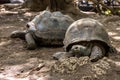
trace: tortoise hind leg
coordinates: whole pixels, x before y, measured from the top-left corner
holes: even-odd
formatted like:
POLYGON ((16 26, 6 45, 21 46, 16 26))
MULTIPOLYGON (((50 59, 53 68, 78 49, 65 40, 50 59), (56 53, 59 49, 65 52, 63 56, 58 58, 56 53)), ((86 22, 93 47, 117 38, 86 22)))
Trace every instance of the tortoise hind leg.
POLYGON ((93 46, 90 57, 91 62, 95 62, 104 57, 105 53, 105 49, 102 47, 98 46, 94 45, 96 46, 93 46))
POLYGON ((28 33, 25 35, 25 39, 27 43, 27 49, 32 50, 34 50, 37 46, 34 39, 30 33, 28 33))

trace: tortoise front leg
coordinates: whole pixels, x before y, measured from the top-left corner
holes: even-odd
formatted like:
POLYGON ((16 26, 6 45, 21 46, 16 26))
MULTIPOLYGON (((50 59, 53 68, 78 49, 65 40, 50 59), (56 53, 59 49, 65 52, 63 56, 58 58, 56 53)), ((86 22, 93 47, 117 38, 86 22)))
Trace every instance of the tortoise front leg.
POLYGON ((58 60, 65 58, 68 58, 73 56, 71 53, 67 52, 57 52, 52 55, 53 59, 58 60))
POLYGON ((98 46, 94 45, 96 46, 93 46, 90 57, 91 62, 95 62, 104 57, 105 53, 105 49, 102 47, 98 46))
POLYGON ((33 37, 30 33, 28 33, 25 35, 25 39, 27 43, 27 49, 32 50, 36 48, 37 46, 33 37))
POLYGON ((23 40, 25 40, 25 36, 27 32, 26 30, 22 31, 18 30, 14 31, 10 34, 11 39, 12 38, 19 38, 23 40))

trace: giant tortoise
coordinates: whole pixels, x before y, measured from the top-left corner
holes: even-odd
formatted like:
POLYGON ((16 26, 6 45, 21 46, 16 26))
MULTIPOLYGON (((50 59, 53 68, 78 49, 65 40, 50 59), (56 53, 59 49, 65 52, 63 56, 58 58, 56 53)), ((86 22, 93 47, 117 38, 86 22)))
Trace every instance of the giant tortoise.
POLYGON ((74 21, 72 18, 66 15, 64 15, 60 12, 56 11, 57 12, 52 12, 52 13, 49 11, 46 10, 42 12, 38 15, 31 21, 27 23, 26 29, 25 31, 21 31, 17 30, 18 31, 13 31, 10 36, 12 38, 18 38, 25 39, 27 43, 27 48, 30 49, 34 49, 39 45, 63 45, 63 42, 62 44, 64 37, 65 33, 70 24, 74 21))
POLYGON ((112 51, 115 51, 115 48, 112 47, 111 44, 108 33, 106 31, 104 28, 104 25, 99 22, 99 21, 89 18, 85 18, 78 20, 72 23, 69 27, 66 32, 64 42, 63 40, 65 52, 58 52, 54 54, 53 53, 53 58, 55 59, 59 59, 67 57, 74 57, 89 56, 91 61, 93 62, 98 60, 104 57, 104 56, 108 56, 108 53, 112 51))

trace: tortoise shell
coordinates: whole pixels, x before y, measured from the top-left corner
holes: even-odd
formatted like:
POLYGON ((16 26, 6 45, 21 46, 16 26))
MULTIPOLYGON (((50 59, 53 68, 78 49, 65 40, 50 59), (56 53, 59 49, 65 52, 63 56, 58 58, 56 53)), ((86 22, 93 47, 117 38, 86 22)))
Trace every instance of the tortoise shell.
MULTIPOLYGON (((65 33, 70 24, 73 23, 74 20, 70 17, 66 15, 64 15, 60 12, 53 12, 53 13, 49 11, 44 11, 39 14, 41 15, 37 15, 32 21, 27 24, 27 26, 32 27, 30 26, 35 26, 35 29, 34 34, 37 38, 48 39, 54 40, 55 39, 59 39, 63 40, 64 38, 65 33)), ((29 29, 28 30, 29 32, 29 29)))
POLYGON ((68 28, 66 32, 64 42, 63 40, 65 50, 68 51, 71 49, 72 45, 77 44, 81 42, 87 42, 85 41, 89 42, 96 41, 101 44, 105 45, 106 48, 109 49, 111 43, 110 42, 108 34, 104 28, 104 25, 99 22, 99 21, 89 18, 85 18, 78 20, 72 23, 69 28, 68 28))

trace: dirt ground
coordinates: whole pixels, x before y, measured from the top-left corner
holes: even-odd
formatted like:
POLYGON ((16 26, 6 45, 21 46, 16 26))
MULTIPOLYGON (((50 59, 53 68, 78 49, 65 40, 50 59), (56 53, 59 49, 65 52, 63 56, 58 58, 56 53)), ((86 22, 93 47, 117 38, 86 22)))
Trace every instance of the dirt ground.
POLYGON ((39 12, 27 12, 24 10, 11 9, 7 10, 9 8, 4 8, 4 7, 0 5, 0 80, 120 80, 120 33, 120 17, 116 16, 108 16, 98 15, 90 16, 93 18, 98 20, 104 24, 105 26, 105 28, 110 36, 110 39, 112 44, 118 51, 118 53, 109 55, 109 58, 104 58, 94 63, 89 62, 89 58, 85 57, 81 58, 74 58, 66 59, 59 61, 57 61, 53 60, 51 55, 56 52, 59 51, 63 51, 62 47, 51 47, 53 46, 47 47, 40 47, 35 50, 28 50, 25 48, 26 44, 25 42, 19 39, 12 39, 9 37, 11 32, 15 30, 23 30, 25 26, 28 21, 32 20, 35 15, 39 14, 39 12))

